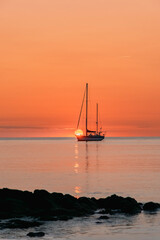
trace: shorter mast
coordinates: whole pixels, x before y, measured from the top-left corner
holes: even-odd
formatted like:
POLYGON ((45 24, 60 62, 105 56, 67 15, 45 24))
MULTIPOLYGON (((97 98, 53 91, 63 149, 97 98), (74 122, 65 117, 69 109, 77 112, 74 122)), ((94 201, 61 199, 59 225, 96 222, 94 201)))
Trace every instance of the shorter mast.
POLYGON ((96 132, 98 135, 98 102, 96 105, 96 132))

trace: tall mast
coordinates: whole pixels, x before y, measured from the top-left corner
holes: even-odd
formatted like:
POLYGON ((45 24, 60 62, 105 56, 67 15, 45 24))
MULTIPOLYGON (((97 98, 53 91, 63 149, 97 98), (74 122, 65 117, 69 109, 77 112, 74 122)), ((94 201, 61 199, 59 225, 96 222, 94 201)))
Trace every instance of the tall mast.
POLYGON ((88 117, 88 83, 86 83, 86 137, 87 135, 87 131, 88 117))
POLYGON ((98 102, 96 105, 96 131, 98 135, 98 102))

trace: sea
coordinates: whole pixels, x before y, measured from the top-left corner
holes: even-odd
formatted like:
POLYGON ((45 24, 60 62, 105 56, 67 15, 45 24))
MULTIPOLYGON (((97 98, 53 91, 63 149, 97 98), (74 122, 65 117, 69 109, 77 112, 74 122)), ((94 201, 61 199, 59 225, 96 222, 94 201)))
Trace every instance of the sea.
MULTIPOLYGON (((60 192, 66 194, 70 194, 78 198, 82 196, 99 198, 109 196, 115 194, 125 197, 130 196, 143 203, 151 201, 160 202, 160 137, 141 137, 139 138, 106 138, 101 142, 79 142, 74 138, 0 138, 0 188, 7 188, 34 191, 36 189, 45 189, 50 192, 60 192)), ((26 235, 29 232, 41 231, 45 232, 45 236, 40 239, 83 240, 134 240, 160 240, 160 211, 147 213, 143 212, 136 215, 130 216, 123 214, 112 214, 108 220, 101 220, 101 224, 97 224, 98 213, 88 217, 75 218, 67 221, 46 222, 43 226, 27 229, 0 229, 0 239, 29 239, 26 235)))

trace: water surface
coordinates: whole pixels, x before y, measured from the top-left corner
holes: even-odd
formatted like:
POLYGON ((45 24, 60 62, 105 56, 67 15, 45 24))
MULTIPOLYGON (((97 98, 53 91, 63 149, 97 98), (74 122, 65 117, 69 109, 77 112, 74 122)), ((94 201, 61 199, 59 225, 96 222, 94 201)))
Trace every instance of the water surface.
MULTIPOLYGON (((131 196, 142 202, 153 201, 160 202, 159 181, 160 183, 160 138, 108 138, 101 142, 78 142, 73 138, 61 138, 26 139, 0 139, 0 180, 1 188, 5 187, 24 190, 45 189, 51 192, 58 192, 69 193, 77 197, 84 196, 105 197, 114 193, 123 196, 131 196)), ((159 226, 160 216, 159 212, 152 214, 147 214, 143 213, 139 215, 130 217, 124 215, 112 216, 109 221, 97 225, 96 220, 97 216, 95 215, 88 218, 74 219, 67 222, 50 222, 39 228, 47 233, 44 239, 83 239, 103 239, 107 236, 105 239, 160 239, 160 233, 159 226)), ((23 239, 29 230, 21 230, 15 231, 1 230, 0 234, 1 238, 6 239, 18 238, 23 239)))

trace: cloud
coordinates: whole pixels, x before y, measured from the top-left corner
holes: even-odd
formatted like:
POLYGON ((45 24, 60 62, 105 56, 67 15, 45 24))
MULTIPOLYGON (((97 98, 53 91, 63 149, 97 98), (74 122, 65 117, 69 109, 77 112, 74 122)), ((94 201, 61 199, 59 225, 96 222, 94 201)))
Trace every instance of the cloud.
POLYGON ((0 129, 45 129, 48 127, 31 126, 0 126, 0 129))

